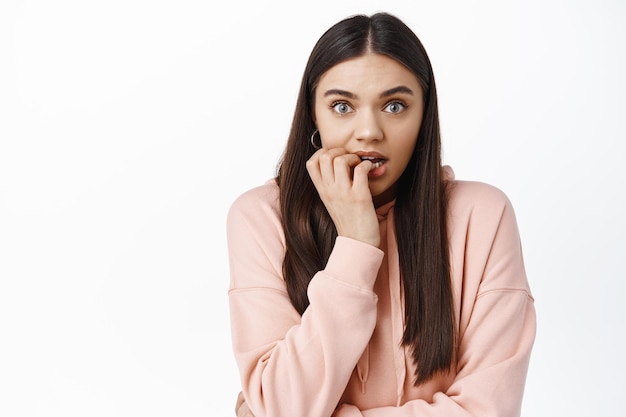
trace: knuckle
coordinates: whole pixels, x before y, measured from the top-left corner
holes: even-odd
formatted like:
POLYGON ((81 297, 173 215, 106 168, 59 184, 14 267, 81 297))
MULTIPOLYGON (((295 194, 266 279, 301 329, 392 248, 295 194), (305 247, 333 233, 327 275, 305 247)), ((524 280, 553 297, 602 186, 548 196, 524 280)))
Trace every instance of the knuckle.
POLYGON ((320 163, 328 163, 332 161, 332 156, 327 153, 322 153, 321 155, 320 153, 319 159, 320 163))
POLYGON ((355 172, 364 173, 368 173, 369 171, 369 167, 364 166, 363 164, 359 164, 354 168, 355 172))

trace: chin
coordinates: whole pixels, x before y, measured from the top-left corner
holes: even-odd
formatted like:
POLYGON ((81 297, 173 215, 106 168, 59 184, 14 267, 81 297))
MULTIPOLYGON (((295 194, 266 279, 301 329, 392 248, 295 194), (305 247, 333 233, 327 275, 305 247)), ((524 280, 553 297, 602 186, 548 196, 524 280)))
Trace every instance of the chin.
POLYGON ((371 193, 373 197, 377 197, 380 196, 386 192, 389 188, 387 185, 387 187, 382 184, 376 183, 373 184, 371 180, 370 180, 369 184, 369 188, 371 193))

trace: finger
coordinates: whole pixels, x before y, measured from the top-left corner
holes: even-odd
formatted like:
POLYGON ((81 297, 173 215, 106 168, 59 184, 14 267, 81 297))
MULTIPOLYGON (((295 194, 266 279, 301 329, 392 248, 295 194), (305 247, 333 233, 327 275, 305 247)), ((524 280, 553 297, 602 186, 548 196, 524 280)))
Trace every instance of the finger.
POLYGON ((333 162, 334 170, 335 182, 344 186, 348 187, 352 187, 353 175, 353 168, 358 165, 361 161, 357 155, 353 154, 345 154, 336 157, 333 162))
POLYGON ((358 189, 362 189, 366 188, 369 189, 369 184, 368 175, 373 166, 372 162, 368 160, 364 160, 357 165, 354 169, 353 180, 353 184, 354 188, 358 189))
POLYGON ((307 160, 305 166, 307 170, 312 181, 316 186, 321 183, 321 174, 319 166, 319 157, 314 154, 311 158, 307 160))
POLYGON ((334 173, 327 170, 324 174, 322 167, 324 164, 328 164, 327 160, 334 158, 334 154, 341 154, 342 150, 338 149, 331 150, 322 148, 315 152, 306 163, 306 168, 312 181, 318 190, 319 191, 320 189, 330 177, 330 181, 334 181, 334 173))
POLYGON ((334 167, 335 159, 340 156, 346 154, 346 151, 342 148, 334 148, 326 150, 323 149, 319 151, 318 157, 320 174, 322 179, 325 184, 330 185, 335 184, 335 169, 334 167))

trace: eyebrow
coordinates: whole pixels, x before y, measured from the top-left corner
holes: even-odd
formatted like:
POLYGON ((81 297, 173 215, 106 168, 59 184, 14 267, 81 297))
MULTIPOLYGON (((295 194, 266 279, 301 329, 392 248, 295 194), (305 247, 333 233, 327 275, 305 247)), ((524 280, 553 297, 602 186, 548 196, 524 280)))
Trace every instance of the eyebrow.
POLYGON ((412 91, 409 87, 403 86, 399 86, 395 87, 385 91, 385 92, 381 93, 380 98, 388 97, 397 93, 403 93, 414 96, 412 95, 414 95, 413 89, 412 91))
MULTIPOLYGON (((409 87, 403 86, 398 86, 385 91, 380 94, 380 98, 388 97, 398 93, 402 93, 414 96, 414 92, 409 87)), ((324 97, 326 97, 334 95, 338 95, 353 99, 357 98, 357 95, 345 90, 337 89, 331 89, 324 92, 324 97)))
POLYGON ((338 95, 353 99, 357 97, 356 95, 348 91, 339 89, 329 89, 331 90, 327 90, 324 94, 324 97, 326 97, 334 95, 338 95))

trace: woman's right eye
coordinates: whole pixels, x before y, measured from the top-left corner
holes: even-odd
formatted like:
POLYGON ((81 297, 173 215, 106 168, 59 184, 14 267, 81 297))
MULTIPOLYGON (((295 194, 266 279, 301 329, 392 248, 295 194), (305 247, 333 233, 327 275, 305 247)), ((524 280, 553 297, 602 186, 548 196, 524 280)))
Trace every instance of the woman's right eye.
POLYGON ((336 113, 343 114, 349 113, 352 109, 348 103, 344 102, 336 102, 331 105, 332 108, 336 113))

